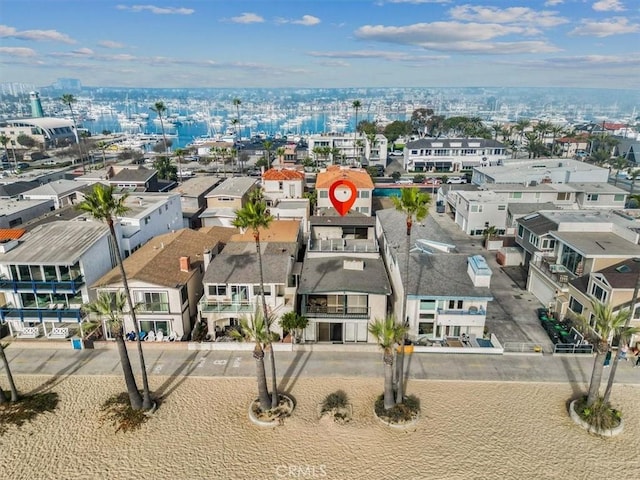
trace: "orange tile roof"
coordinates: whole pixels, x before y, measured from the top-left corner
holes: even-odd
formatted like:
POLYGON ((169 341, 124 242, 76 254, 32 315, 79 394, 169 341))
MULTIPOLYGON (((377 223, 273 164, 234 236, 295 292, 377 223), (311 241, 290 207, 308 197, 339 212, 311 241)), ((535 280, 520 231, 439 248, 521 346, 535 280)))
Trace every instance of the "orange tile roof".
POLYGON ((321 188, 330 188, 335 181, 339 179, 349 179, 357 188, 366 189, 374 189, 374 184, 369 174, 366 170, 358 168, 349 168, 336 165, 332 165, 327 168, 325 172, 321 172, 317 174, 316 185, 316 189, 321 188))
POLYGON ((27 231, 24 229, 0 229, 0 241, 12 240, 19 239, 27 231))
POLYGON ((272 168, 263 173, 263 179, 268 180, 304 180, 305 176, 302 172, 290 169, 278 169, 272 168))

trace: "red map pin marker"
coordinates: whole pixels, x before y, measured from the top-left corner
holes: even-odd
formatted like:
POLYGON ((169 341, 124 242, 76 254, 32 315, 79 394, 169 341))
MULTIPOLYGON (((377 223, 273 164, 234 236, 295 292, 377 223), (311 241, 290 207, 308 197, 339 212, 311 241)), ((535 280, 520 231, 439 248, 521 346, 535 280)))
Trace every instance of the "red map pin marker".
POLYGON ((350 181, 345 179, 341 179, 334 182, 329 189, 329 197, 333 206, 340 215, 343 216, 347 214, 357 199, 357 187, 350 181))

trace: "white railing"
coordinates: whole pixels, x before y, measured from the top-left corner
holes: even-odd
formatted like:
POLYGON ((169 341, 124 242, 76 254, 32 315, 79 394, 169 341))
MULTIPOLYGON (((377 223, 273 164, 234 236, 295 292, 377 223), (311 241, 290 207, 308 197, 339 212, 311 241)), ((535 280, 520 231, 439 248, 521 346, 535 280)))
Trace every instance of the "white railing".
POLYGON ((512 353, 535 354, 543 354, 543 348, 540 344, 533 342, 505 342, 503 346, 504 353, 512 353))

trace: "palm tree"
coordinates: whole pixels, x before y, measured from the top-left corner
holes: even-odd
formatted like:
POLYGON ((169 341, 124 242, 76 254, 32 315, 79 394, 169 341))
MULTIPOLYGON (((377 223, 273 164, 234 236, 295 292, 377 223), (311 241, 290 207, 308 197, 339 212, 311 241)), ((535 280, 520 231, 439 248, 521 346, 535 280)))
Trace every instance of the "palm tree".
POLYGON ((75 116, 72 105, 77 102, 76 98, 71 94, 63 94, 60 99, 64 104, 68 106, 71 114, 76 142, 78 144, 82 165, 83 174, 86 173, 84 156, 81 148, 80 143, 75 116))
POLYGON ((165 130, 163 120, 163 115, 167 109, 163 101, 158 101, 149 109, 156 113, 160 121, 162 135, 163 137, 164 153, 166 154, 168 150, 168 146, 166 138, 165 130))
POLYGON ((278 163, 279 165, 283 165, 284 164, 284 160, 285 148, 283 147, 278 147, 276 150, 276 158, 278 159, 278 163))
POLYGON ((6 136, 3 134, 1 135, 0 136, 0 145, 1 143, 3 147, 5 152, 5 157, 6 155, 8 161, 8 157, 9 159, 7 145, 9 143, 10 139, 6 136))
POLYGON ((233 105, 235 106, 236 110, 236 122, 232 122, 235 124, 236 128, 236 141, 240 141, 240 119, 239 108, 242 102, 239 98, 234 98, 233 101, 233 105))
POLYGON ((624 309, 614 313, 612 307, 604 304, 598 301, 592 301, 592 316, 594 324, 591 328, 587 319, 581 316, 578 317, 583 324, 583 328, 587 334, 591 337, 591 342, 596 353, 589 385, 587 400, 587 406, 594 404, 598 398, 603 374, 605 357, 611 346, 611 339, 617 334, 624 331, 625 325, 630 314, 629 309, 624 309))
POLYGON ((125 293, 121 291, 117 291, 113 296, 106 292, 101 292, 95 301, 84 305, 83 309, 88 313, 96 315, 98 318, 106 320, 106 325, 115 337, 116 343, 128 393, 131 407, 135 410, 140 410, 142 407, 143 399, 138 389, 131 365, 127 349, 124 340, 123 320, 122 315, 127 302, 125 293))
MULTIPOLYGON (((391 197, 394 206, 396 210, 402 212, 406 218, 406 247, 405 256, 404 289, 402 308, 402 315, 401 320, 403 325, 408 325, 407 310, 407 297, 409 278, 409 268, 411 241, 411 234, 412 226, 414 221, 421 221, 428 215, 428 206, 431 200, 430 195, 422 192, 416 187, 402 188, 400 197, 391 197)), ((403 342, 398 363, 398 376, 397 403, 402 403, 404 399, 403 385, 404 381, 404 342, 403 342)))
POLYGON ((357 100, 353 101, 352 106, 354 108, 355 112, 355 117, 354 138, 354 161, 356 157, 356 142, 358 127, 358 117, 359 109, 361 108, 362 104, 360 100, 357 100))
POLYGON ((177 180, 179 183, 182 178, 182 171, 181 166, 182 162, 181 161, 184 157, 186 150, 181 148, 177 148, 174 152, 178 160, 177 176, 177 180))
POLYGON ((496 227, 494 226, 489 226, 483 230, 483 236, 485 240, 485 248, 487 245, 488 241, 489 241, 497 235, 498 231, 496 227))
MULTIPOLYGON (((19 400, 19 396, 9 365, 4 349, 8 346, 0 344, 0 359, 3 365, 6 374, 10 389, 11 395, 10 401, 15 402, 19 400)), ((6 399, 4 391, 0 387, 0 403, 5 403, 6 399)))
POLYGON ((105 152, 108 147, 109 147, 109 143, 105 141, 98 141, 96 145, 96 147, 100 150, 101 150, 103 162, 103 168, 106 169, 106 157, 105 152))
MULTIPOLYGON (((264 349, 273 342, 273 336, 270 332, 271 317, 265 316, 258 307, 255 312, 249 320, 245 317, 240 319, 240 331, 232 330, 231 333, 232 337, 239 340, 255 342, 253 357, 256 363, 256 368, 258 388, 258 395, 261 411, 267 411, 274 407, 270 399, 267 384, 264 361, 264 349)), ((273 351, 271 356, 273 359, 273 351)))
POLYGON ((403 341, 406 331, 406 327, 398 323, 394 317, 390 315, 383 320, 377 319, 368 326, 368 330, 372 334, 383 351, 384 379, 384 407, 387 411, 395 405, 393 387, 393 364, 394 358, 393 353, 393 349, 396 344, 403 341))
MULTIPOLYGON (((273 216, 269 214, 265 201, 258 193, 249 199, 245 206, 235 211, 236 218, 233 220, 232 225, 242 230, 251 229, 256 245, 256 250, 259 269, 260 293, 262 304, 263 315, 268 318, 268 312, 264 290, 264 277, 260 239, 260 229, 267 229, 273 220, 273 216)), ((278 404, 277 380, 274 353, 273 348, 271 348, 272 403, 272 408, 275 408, 278 404)), ((266 335, 269 340, 269 346, 271 337, 270 328, 270 323, 268 320, 265 324, 266 335)))
POLYGON ((639 170, 635 170, 631 172, 631 177, 630 194, 628 195, 632 196, 634 193, 635 183, 637 178, 640 174, 640 172, 639 170))
POLYGON ((514 129, 519 135, 519 144, 522 145, 523 138, 524 132, 530 125, 530 120, 526 119, 521 119, 514 125, 514 129))
POLYGON ((265 140, 263 143, 263 147, 265 150, 266 167, 268 170, 271 166, 271 151, 273 147, 273 142, 269 140, 265 140))
POLYGON ((114 185, 107 186, 97 183, 89 194, 86 195, 84 201, 79 204, 77 208, 90 214, 97 220, 104 222, 108 225, 115 252, 116 260, 119 267, 130 315, 132 320, 137 344, 142 374, 143 386, 143 401, 142 408, 146 410, 151 409, 153 405, 150 393, 146 369, 134 303, 133 304, 126 274, 123 264, 117 236, 115 230, 115 217, 120 216, 127 212, 130 209, 124 204, 128 194, 125 194, 116 199, 114 195, 114 185))

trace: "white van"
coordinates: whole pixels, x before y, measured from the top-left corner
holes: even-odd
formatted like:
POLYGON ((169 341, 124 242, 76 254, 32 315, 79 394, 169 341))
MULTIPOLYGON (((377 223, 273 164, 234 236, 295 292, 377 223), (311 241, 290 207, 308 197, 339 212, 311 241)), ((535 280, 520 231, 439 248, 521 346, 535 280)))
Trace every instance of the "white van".
POLYGON ((458 176, 454 176, 456 177, 449 177, 446 182, 448 184, 466 184, 467 182, 466 178, 458 176))

